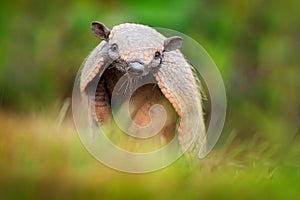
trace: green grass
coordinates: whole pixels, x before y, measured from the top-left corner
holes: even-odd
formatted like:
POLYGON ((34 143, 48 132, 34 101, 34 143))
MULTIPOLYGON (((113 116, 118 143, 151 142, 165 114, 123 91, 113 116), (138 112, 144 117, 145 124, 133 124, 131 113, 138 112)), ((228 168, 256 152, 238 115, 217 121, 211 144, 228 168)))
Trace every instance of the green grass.
POLYGON ((194 167, 188 166, 183 159, 179 160, 172 165, 160 171, 144 174, 128 174, 116 171, 103 165, 91 156, 83 146, 78 137, 71 117, 65 119, 59 128, 54 117, 47 117, 43 114, 25 116, 8 113, 1 113, 0 158, 0 199, 136 199, 296 199, 300 194, 300 174, 299 159, 300 152, 299 148, 300 140, 296 136, 287 149, 279 145, 273 146, 264 139, 252 137, 249 141, 240 140, 232 133, 222 141, 208 157, 202 160, 194 167))
POLYGON ((56 123, 55 117, 48 117, 44 114, 39 114, 28 116, 4 112, 0 114, 1 123, 0 146, 0 199, 142 199, 297 199, 300 194, 300 152, 299 148, 300 138, 296 135, 288 146, 275 145, 265 139, 254 137, 248 140, 239 140, 235 134, 231 133, 223 139, 208 157, 200 161, 198 165, 192 168, 187 165, 183 159, 179 160, 172 165, 160 171, 144 174, 129 174, 116 171, 101 164, 88 153, 81 143, 76 131, 71 117, 66 118, 59 128, 56 123))

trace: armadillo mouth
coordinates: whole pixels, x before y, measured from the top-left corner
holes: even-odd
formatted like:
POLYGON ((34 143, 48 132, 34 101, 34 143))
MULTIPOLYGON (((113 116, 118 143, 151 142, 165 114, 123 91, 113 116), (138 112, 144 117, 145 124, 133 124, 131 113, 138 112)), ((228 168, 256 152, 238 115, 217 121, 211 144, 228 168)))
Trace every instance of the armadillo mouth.
MULTIPOLYGON (((169 100, 165 97, 156 83, 150 83, 152 84, 147 84, 140 87, 132 94, 129 104, 129 108, 131 117, 135 123, 145 126, 149 121, 149 110, 152 104, 158 104, 162 105, 165 109, 167 113, 167 118, 166 123, 164 127, 161 132, 169 142, 173 137, 175 135, 178 116, 175 110, 169 100)), ((124 74, 125 73, 120 71, 115 67, 108 66, 105 70, 100 78, 95 78, 101 74, 98 73, 92 81, 88 83, 85 89, 86 94, 91 95, 92 103, 91 105, 94 106, 95 113, 94 114, 96 119, 100 124, 104 124, 110 120, 112 116, 111 113, 111 99, 113 91, 117 83, 124 74), (95 93, 95 84, 97 84, 95 93)))

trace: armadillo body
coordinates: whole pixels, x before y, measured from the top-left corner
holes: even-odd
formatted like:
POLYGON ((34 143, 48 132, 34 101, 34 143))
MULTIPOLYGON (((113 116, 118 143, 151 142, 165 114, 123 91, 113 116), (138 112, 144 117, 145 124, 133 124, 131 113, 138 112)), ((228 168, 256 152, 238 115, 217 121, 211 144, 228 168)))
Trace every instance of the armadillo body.
MULTIPOLYGON (((178 49, 181 45, 181 38, 177 37, 167 38, 153 29, 147 26, 136 24, 123 24, 116 26, 111 30, 107 29, 102 23, 94 22, 92 25, 92 30, 95 35, 103 40, 91 53, 84 64, 81 74, 80 81, 80 87, 82 94, 86 96, 90 105, 93 109, 92 115, 97 122, 101 125, 108 124, 112 117, 111 98, 115 86, 117 82, 122 76, 126 76, 130 79, 140 81, 146 78, 153 78, 155 83, 151 85, 145 85, 139 88, 133 93, 130 103, 130 112, 134 123, 144 126, 151 122, 149 115, 150 109, 152 105, 157 104, 163 105, 167 113, 167 118, 164 126, 159 133, 168 140, 178 133, 178 141, 183 152, 189 149, 189 151, 196 155, 199 147, 205 143, 205 130, 201 102, 201 95, 190 65, 186 61, 181 53, 178 49), (91 91, 91 85, 96 85, 96 89, 91 91)), ((133 128, 130 131, 138 131, 133 128)))

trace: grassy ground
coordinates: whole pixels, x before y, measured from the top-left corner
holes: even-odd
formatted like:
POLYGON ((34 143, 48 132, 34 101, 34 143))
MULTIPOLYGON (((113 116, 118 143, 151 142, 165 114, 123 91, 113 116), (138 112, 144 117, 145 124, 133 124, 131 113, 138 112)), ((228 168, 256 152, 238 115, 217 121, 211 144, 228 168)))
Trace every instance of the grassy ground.
POLYGON ((199 165, 192 169, 186 166, 183 160, 179 160, 171 166, 156 172, 138 175, 122 173, 111 169, 101 164, 88 153, 79 140, 71 117, 65 119, 59 128, 54 118, 40 114, 27 116, 4 112, 0 115, 1 126, 0 133, 0 199, 116 199, 256 199, 297 199, 300 194, 300 169, 299 165, 300 155, 300 140, 299 136, 295 136, 292 141, 286 146, 270 144, 267 140, 253 137, 250 141, 239 140, 233 133, 229 134, 208 157, 200 161, 199 165))

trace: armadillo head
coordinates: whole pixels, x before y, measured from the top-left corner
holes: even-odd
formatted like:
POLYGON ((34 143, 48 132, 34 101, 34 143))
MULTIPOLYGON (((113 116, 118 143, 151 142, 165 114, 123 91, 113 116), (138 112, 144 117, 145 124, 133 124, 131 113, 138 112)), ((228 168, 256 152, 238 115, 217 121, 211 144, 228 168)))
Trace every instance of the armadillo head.
POLYGON ((118 70, 130 76, 144 76, 152 72, 159 67, 162 62, 164 53, 170 51, 180 48, 183 40, 179 37, 166 38, 162 35, 153 29, 149 27, 141 25, 135 24, 122 24, 114 27, 111 31, 102 24, 98 22, 92 22, 92 32, 99 38, 108 42, 107 55, 115 65, 118 70))

